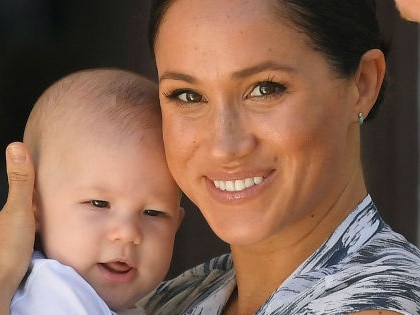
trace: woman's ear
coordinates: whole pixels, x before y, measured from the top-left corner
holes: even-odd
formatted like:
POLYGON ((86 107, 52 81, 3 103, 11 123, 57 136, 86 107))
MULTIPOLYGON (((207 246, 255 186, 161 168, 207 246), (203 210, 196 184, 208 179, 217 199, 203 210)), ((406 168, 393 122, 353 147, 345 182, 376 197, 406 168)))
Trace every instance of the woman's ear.
POLYGON ((355 77, 355 81, 358 91, 358 100, 356 105, 354 117, 357 117, 358 113, 362 113, 365 118, 366 118, 376 101, 385 76, 386 68, 385 58, 383 52, 378 49, 371 49, 362 56, 360 61, 358 70, 355 77))

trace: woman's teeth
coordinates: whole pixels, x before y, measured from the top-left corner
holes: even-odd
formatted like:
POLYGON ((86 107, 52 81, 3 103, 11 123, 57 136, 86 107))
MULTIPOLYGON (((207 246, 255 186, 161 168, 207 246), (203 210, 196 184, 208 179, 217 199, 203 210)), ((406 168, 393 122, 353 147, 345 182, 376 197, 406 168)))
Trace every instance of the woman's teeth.
POLYGON ((217 188, 223 191, 231 191, 229 192, 237 191, 241 191, 245 189, 259 184, 263 181, 263 177, 261 176, 257 176, 259 177, 252 177, 244 179, 234 180, 229 181, 215 180, 213 181, 216 188, 217 188))

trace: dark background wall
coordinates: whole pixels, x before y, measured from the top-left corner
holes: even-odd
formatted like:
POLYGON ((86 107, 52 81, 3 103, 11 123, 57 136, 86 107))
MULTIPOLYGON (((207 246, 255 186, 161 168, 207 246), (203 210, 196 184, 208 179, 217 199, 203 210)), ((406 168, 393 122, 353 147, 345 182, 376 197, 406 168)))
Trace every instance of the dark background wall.
POLYGON ((386 100, 376 118, 371 124, 367 124, 362 130, 362 146, 367 184, 376 202, 390 225, 413 242, 418 242, 419 184, 419 157, 418 94, 419 96, 418 39, 419 25, 401 20, 394 8, 393 1, 389 0, 378 0, 378 11, 386 37, 390 43, 390 49, 388 61, 389 88, 386 100))
MULTIPOLYGON (((25 121, 33 103, 46 87, 64 75, 77 70, 94 67, 112 66, 133 70, 154 79, 155 75, 152 59, 148 51, 146 37, 148 0, 103 1, 63 0, 59 1, 51 0, 1 0, 0 5, 0 150, 2 153, 9 142, 21 139, 25 121)), ((387 36, 391 43, 389 66, 391 86, 386 102, 376 120, 363 126, 363 153, 369 190, 389 223, 398 231, 415 243, 417 235, 417 220, 418 204, 417 197, 418 173, 417 56, 417 26, 413 23, 405 22, 400 19, 391 0, 379 0, 378 12, 387 36)), ((170 276, 220 253, 228 251, 228 246, 219 240, 211 231, 195 207, 185 198, 183 203, 187 213, 177 237, 175 252, 170 276)), ((0 206, 4 203, 7 193, 7 182, 4 167, 4 155, 0 153, 0 206)))

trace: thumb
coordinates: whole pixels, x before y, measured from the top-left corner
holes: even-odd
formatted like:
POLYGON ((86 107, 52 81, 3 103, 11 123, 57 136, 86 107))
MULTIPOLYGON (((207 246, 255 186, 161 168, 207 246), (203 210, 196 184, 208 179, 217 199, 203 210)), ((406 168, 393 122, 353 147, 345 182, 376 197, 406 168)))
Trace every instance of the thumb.
POLYGON ((32 202, 34 182, 34 167, 29 153, 26 147, 23 143, 15 142, 8 145, 6 152, 6 160, 9 188, 9 192, 6 205, 3 210, 5 211, 22 212, 26 212, 32 209, 32 202))
POLYGON ((11 297, 18 286, 28 267, 34 242, 35 224, 32 203, 34 180, 34 170, 30 155, 25 145, 17 142, 9 145, 6 150, 6 155, 7 173, 9 181, 9 193, 7 201, 0 213, 0 280, 2 289, 0 293, 0 312, 4 314, 3 310, 10 302, 11 297))

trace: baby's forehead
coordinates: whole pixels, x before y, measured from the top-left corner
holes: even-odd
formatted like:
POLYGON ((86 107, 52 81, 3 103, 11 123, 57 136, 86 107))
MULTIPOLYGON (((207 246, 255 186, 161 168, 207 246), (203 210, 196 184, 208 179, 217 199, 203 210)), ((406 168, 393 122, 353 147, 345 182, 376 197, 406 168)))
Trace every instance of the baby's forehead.
MULTIPOLYGON (((92 124, 87 121, 74 124, 70 122, 62 125, 60 129, 45 134, 41 143, 39 151, 39 156, 47 159, 44 161, 51 161, 56 165, 56 163, 65 163, 61 165, 67 165, 75 160, 80 159, 82 163, 86 163, 93 167, 101 161, 107 160, 108 158, 123 164, 130 164, 127 162, 135 160, 135 164, 139 163, 143 164, 147 162, 156 165, 161 161, 165 161, 161 128, 144 128, 140 125, 136 127, 133 126, 125 129, 115 123, 108 120, 98 119, 92 124)), ((108 166, 112 169, 111 165, 108 166)))
POLYGON ((40 144, 39 151, 47 154, 56 155, 60 153, 70 154, 84 147, 101 148, 123 150, 130 146, 142 146, 154 148, 163 147, 163 143, 160 119, 160 116, 154 112, 137 106, 126 107, 116 107, 115 104, 105 104, 105 98, 110 102, 115 102, 115 98, 110 98, 108 96, 97 99, 91 99, 87 98, 78 101, 71 97, 67 100, 62 100, 67 103, 62 110, 52 115, 46 120, 38 125, 40 129, 39 138, 36 142, 40 144))
POLYGON ((160 126, 161 115, 158 101, 151 96, 147 95, 145 89, 143 95, 138 93, 134 98, 131 92, 122 90, 108 89, 102 87, 95 89, 91 86, 84 85, 83 82, 74 82, 71 86, 66 89, 61 90, 58 85, 56 93, 51 93, 48 99, 44 101, 46 109, 45 117, 52 115, 54 120, 72 121, 76 126, 79 123, 87 122, 93 126, 97 123, 108 122, 110 126, 114 125, 121 128, 147 128, 160 126))

